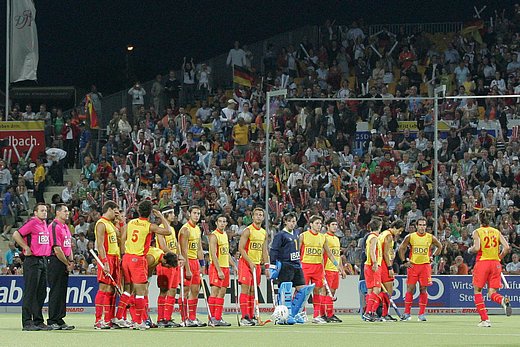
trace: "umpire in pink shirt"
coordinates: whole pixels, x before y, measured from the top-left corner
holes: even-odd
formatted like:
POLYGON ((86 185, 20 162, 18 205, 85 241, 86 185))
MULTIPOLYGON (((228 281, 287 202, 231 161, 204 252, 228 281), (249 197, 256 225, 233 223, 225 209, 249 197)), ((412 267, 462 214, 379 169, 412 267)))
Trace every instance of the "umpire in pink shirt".
POLYGON ((73 270, 74 266, 72 251, 71 233, 66 223, 69 216, 69 212, 68 208, 65 204, 61 203, 56 205, 55 209, 56 217, 48 227, 52 249, 51 254, 47 259, 47 279, 50 287, 48 307, 49 307, 47 324, 50 330, 73 330, 75 327, 71 325, 67 325, 64 320, 66 313, 66 303, 69 273, 73 270))
POLYGON ((43 203, 37 203, 34 208, 34 216, 27 221, 21 228, 13 233, 13 239, 22 247, 25 258, 23 265, 23 276, 25 284, 22 300, 22 322, 23 330, 28 331, 49 330, 48 326, 44 324, 42 309, 46 296, 47 266, 46 259, 51 253, 51 248, 50 237, 46 222, 47 214, 47 206, 43 203))

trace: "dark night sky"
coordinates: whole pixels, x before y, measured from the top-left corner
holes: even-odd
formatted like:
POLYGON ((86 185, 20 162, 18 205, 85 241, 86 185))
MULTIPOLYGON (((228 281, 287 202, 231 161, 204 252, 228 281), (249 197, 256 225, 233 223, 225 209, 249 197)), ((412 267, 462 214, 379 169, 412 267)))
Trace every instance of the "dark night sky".
MULTIPOLYGON (((93 83, 98 84, 98 89, 106 94, 122 89, 125 78, 125 50, 128 43, 135 44, 134 67, 143 81, 152 79, 157 72, 166 72, 169 67, 178 68, 183 56, 192 56, 198 61, 227 52, 236 38, 246 44, 268 38, 272 35, 310 24, 322 24, 326 18, 336 19, 338 24, 349 24, 354 18, 363 17, 367 24, 459 21, 471 19, 474 3, 480 8, 484 3, 490 8, 498 4, 502 7, 510 5, 516 1, 448 1, 444 0, 430 1, 379 0, 353 1, 340 0, 336 1, 244 1, 118 0, 36 0, 40 56, 38 72, 40 86, 71 85, 84 88, 93 83)), ((1 1, 0 28, 5 28, 5 1, 1 1)), ((5 72, 5 54, 1 53, 0 77, 4 80, 5 72)), ((3 29, 0 50, 5 53, 5 29, 3 29)), ((483 14, 488 19, 492 12, 488 8, 483 14)))

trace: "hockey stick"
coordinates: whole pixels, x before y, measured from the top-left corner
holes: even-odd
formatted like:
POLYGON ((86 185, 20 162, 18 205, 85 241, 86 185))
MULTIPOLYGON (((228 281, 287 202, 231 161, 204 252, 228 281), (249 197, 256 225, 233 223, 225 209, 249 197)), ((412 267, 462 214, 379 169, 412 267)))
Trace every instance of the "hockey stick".
POLYGON ((506 289, 510 289, 510 287, 504 274, 501 271, 501 278, 504 284, 504 288, 506 289))
POLYGON ((324 276, 323 281, 324 285, 326 289, 327 294, 330 298, 331 296, 332 301, 336 301, 337 299, 332 293, 329 285, 328 282, 324 276))
POLYGON ((268 323, 272 322, 271 318, 266 320, 267 321, 262 321, 260 315, 260 310, 259 308, 258 297, 257 280, 256 269, 253 269, 252 273, 253 275, 254 295, 254 306, 256 317, 258 321, 258 326, 263 326, 268 323))
MULTIPOLYGON (((110 273, 105 273, 105 274, 111 281, 117 293, 117 294, 121 296, 123 293, 122 289, 119 286, 110 273)), ((90 252, 96 261, 103 271, 105 270, 105 267, 103 263, 93 249, 90 249, 90 252)))
MULTIPOLYGON (((204 300, 206 305, 209 323, 211 322, 212 318, 208 300, 206 290, 206 286, 203 275, 204 274, 200 273, 201 286, 203 293, 204 300)), ((210 326, 214 327, 213 325, 209 324, 210 326)))
POLYGON ((391 297, 391 294, 389 293, 384 285, 381 285, 382 290, 388 295, 390 303, 392 307, 400 319, 402 316, 402 315, 399 310, 395 303, 391 297))
POLYGON ((271 292, 272 296, 273 304, 274 309, 276 309, 277 304, 278 306, 277 298, 275 294, 274 286, 274 282, 271 278, 270 280, 271 288, 271 292))
POLYGON ((235 278, 234 282, 235 298, 235 309, 236 313, 237 323, 239 327, 241 326, 240 321, 240 314, 239 300, 238 287, 239 289, 238 282, 238 277, 239 279, 238 270, 238 266, 236 261, 233 257, 229 257, 232 261, 235 268, 235 278))
POLYGON ((186 325, 187 313, 185 303, 186 303, 185 299, 184 286, 184 266, 180 266, 180 283, 181 291, 179 301, 180 299, 180 309, 181 319, 183 322, 185 327, 186 325))

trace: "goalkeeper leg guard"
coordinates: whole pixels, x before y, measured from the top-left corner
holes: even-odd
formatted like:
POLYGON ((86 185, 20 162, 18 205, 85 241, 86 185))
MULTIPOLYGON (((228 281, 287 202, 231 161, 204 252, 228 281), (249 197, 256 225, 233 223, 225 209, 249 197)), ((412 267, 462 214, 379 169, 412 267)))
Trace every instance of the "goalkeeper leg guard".
POLYGON ((307 285, 305 286, 295 293, 290 312, 292 316, 295 316, 299 314, 303 309, 307 300, 312 293, 314 289, 315 285, 311 284, 312 285, 307 285))

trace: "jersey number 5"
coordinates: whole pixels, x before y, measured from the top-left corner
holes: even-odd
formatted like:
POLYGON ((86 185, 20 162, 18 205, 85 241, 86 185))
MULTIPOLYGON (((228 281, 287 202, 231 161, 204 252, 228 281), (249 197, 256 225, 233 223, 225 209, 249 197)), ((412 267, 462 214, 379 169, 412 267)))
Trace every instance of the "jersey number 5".
POLYGON ((484 238, 485 248, 491 248, 491 247, 495 248, 498 244, 496 237, 491 237, 491 238, 487 236, 485 237, 484 238))
POLYGON ((132 235, 132 239, 131 237, 132 242, 135 242, 133 243, 137 242, 139 234, 139 230, 133 230, 132 235))

